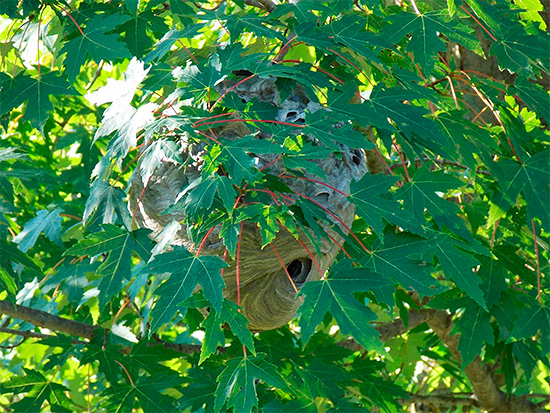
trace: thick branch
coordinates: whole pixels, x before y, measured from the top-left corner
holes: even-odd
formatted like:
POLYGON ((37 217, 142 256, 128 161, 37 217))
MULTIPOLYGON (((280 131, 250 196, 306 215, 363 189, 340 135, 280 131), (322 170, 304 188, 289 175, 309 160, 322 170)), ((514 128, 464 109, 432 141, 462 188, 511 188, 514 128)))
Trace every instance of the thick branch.
MULTIPOLYGON (((478 355, 465 369, 465 373, 473 387, 478 406, 490 412, 540 412, 544 411, 531 402, 520 397, 511 397, 508 401, 506 394, 499 390, 494 381, 488 366, 482 362, 478 355)), ((419 311, 414 310, 409 312, 409 322, 407 328, 401 319, 397 319, 392 322, 373 326, 380 334, 380 340, 385 342, 414 328, 423 323, 427 323, 448 349, 456 360, 461 364, 461 356, 458 350, 459 334, 451 335, 453 325, 452 316, 445 311, 432 309, 423 309, 419 311)), ((353 340, 346 340, 337 344, 354 351, 363 350, 361 346, 353 340)))
MULTIPOLYGON (((481 358, 478 356, 465 368, 465 372, 473 388, 480 407, 490 412, 543 412, 537 406, 526 400, 515 397, 511 397, 508 401, 506 394, 499 390, 494 381, 487 365, 482 362, 481 358)), ((444 311, 437 311, 432 318, 428 320, 428 324, 460 364, 461 356, 458 348, 459 334, 451 335, 453 325, 452 316, 444 311)))
POLYGON ((409 398, 401 400, 404 403, 416 403, 431 404, 439 407, 444 406, 453 406, 455 407, 460 405, 465 406, 477 406, 478 404, 474 398, 470 397, 461 397, 457 395, 456 396, 452 394, 446 395, 423 395, 413 394, 409 393, 409 398))
POLYGON ((27 307, 14 304, 8 301, 0 300, 0 314, 4 314, 14 318, 29 322, 36 326, 47 328, 53 331, 85 338, 90 339, 94 337, 97 329, 101 328, 77 321, 55 316, 43 311, 27 307))
MULTIPOLYGON (((4 314, 14 318, 29 322, 38 327, 48 328, 53 331, 85 338, 92 339, 101 327, 88 324, 52 315, 43 311, 24 306, 16 305, 8 301, 4 301, 0 300, 0 315, 4 314)), ((179 344, 166 342, 153 335, 157 343, 167 348, 186 354, 191 354, 201 350, 201 345, 179 344)), ((28 331, 23 331, 6 328, 0 328, 0 333, 5 333, 27 337, 43 339, 55 336, 28 331)), ((72 340, 76 343, 83 343, 78 340, 72 340)), ((222 347, 219 351, 225 351, 222 347)), ((153 342, 149 345, 155 345, 153 342)))

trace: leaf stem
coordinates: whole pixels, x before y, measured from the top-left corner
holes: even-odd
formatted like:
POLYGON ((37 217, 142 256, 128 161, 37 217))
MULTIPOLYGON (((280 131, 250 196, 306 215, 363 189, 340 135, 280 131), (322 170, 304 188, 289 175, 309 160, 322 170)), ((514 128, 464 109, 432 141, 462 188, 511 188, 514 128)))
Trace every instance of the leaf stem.
POLYGON ((216 226, 217 225, 215 225, 211 227, 207 233, 203 238, 199 247, 196 252, 195 256, 198 257, 207 239, 216 226))
POLYGON ((533 218, 531 222, 532 226, 532 230, 534 239, 535 254, 536 260, 537 282, 537 298, 540 304, 541 302, 542 304, 541 291, 541 279, 540 260, 537 239, 537 235, 535 223, 534 219, 533 218))
POLYGON ((293 191, 293 192, 302 197, 312 202, 321 208, 330 215, 342 225, 352 236, 361 246, 365 252, 372 255, 373 254, 360 240, 352 231, 342 220, 342 219, 318 202, 304 194, 301 193, 294 190, 293 191))
POLYGON ((311 252, 303 242, 298 238, 297 240, 305 250, 308 254, 312 260, 315 266, 319 272, 322 279, 324 276, 324 274, 321 269, 319 264, 311 252))
POLYGON ((241 302, 240 281, 240 255, 241 243, 243 228, 243 221, 241 221, 240 224, 240 228, 237 247, 236 258, 236 273, 237 295, 237 303, 240 307, 241 306, 241 302))
POLYGON ((290 282, 291 282, 292 286, 296 293, 297 295, 299 292, 295 284, 290 275, 286 266, 277 250, 273 244, 273 243, 268 244, 270 245, 278 259, 283 269, 287 275, 290 282))
MULTIPOLYGON (((464 10, 471 18, 473 18, 476 23, 490 36, 493 41, 498 41, 498 39, 486 28, 484 24, 463 5, 461 5, 460 8, 464 10)), ((464 3, 468 4, 467 2, 464 3)))

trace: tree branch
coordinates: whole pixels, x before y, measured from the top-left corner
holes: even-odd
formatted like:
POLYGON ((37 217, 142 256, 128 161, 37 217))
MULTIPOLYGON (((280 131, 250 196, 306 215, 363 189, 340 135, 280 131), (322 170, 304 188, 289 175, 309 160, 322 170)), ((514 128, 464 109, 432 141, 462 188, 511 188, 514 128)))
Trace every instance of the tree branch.
POLYGON ((474 398, 470 397, 461 397, 457 395, 450 394, 446 395, 421 395, 409 393, 409 398, 400 400, 404 403, 421 403, 434 405, 439 407, 442 406, 477 406, 478 404, 474 398))
MULTIPOLYGON (((513 396, 508 399, 506 394, 499 390, 493 379, 491 372, 488 366, 482 362, 478 355, 465 369, 465 373, 474 389, 476 405, 490 412, 541 412, 545 411, 524 397, 517 397, 513 396)), ((423 323, 427 323, 457 361, 461 364, 461 356, 458 350, 459 334, 450 335, 453 327, 452 315, 443 310, 429 309, 422 309, 409 311, 409 322, 407 328, 404 324, 402 319, 397 319, 392 322, 372 326, 380 333, 380 340, 385 342, 414 328, 423 323)), ((359 351, 364 348, 352 339, 348 339, 337 344, 354 351, 359 351)), ((431 398, 433 404, 435 399, 431 398)))
MULTIPOLYGON (((487 365, 483 363, 480 357, 477 356, 464 370, 474 390, 476 398, 481 408, 491 412, 543 412, 536 405, 527 400, 511 396, 508 400, 506 394, 498 389, 487 365)), ((437 311, 432 318, 428 320, 428 324, 459 363, 461 362, 461 356, 458 348, 459 334, 451 335, 453 325, 452 316, 444 311, 437 311)))
MULTIPOLYGON (((48 328, 53 331, 80 337, 88 339, 92 339, 99 331, 104 329, 100 327, 52 315, 43 311, 24 306, 17 305, 7 301, 0 300, 0 315, 4 314, 14 318, 29 322, 38 327, 48 328)), ((174 350, 184 354, 191 354, 202 350, 200 345, 170 343, 162 340, 155 335, 152 335, 156 342, 166 348, 174 350)), ((43 339, 55 336, 34 332, 17 330, 1 327, 0 333, 4 333, 18 335, 27 338, 34 338, 43 339)), ((81 341, 77 340, 73 340, 74 343, 84 343, 81 341)), ((225 351, 225 348, 218 348, 218 351, 225 351)), ((148 343, 151 345, 157 345, 154 343, 148 343)))
POLYGON ((14 318, 29 322, 36 326, 47 328, 53 331, 89 339, 93 338, 100 327, 91 325, 77 321, 55 316, 43 311, 24 306, 17 305, 8 301, 0 300, 0 314, 4 314, 14 318))
POLYGON ((245 4, 260 8, 269 12, 270 12, 274 9, 276 5, 273 1, 269 0, 244 0, 245 4))

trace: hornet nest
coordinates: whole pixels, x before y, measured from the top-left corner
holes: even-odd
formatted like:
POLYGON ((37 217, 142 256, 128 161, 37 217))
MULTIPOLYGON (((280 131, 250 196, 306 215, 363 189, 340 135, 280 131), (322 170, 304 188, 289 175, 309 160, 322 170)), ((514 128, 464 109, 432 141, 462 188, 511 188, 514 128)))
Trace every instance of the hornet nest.
MULTIPOLYGON (((299 240, 286 230, 281 229, 273 241, 274 249, 267 246, 262 249, 262 240, 259 229, 256 224, 245 222, 242 227, 239 258, 240 292, 240 301, 244 314, 250 322, 249 327, 252 331, 269 330, 285 325, 294 317, 300 304, 294 286, 299 289, 306 281, 319 280, 336 257, 343 236, 321 224, 333 240, 324 238, 314 246, 309 236, 299 229, 299 240)), ((189 238, 184 224, 178 225, 186 219, 182 212, 165 213, 166 209, 175 204, 180 193, 192 182, 200 176, 205 144, 192 143, 183 136, 180 140, 181 155, 186 162, 182 165, 170 160, 164 160, 144 186, 139 167, 132 178, 129 194, 131 211, 136 210, 136 223, 153 231, 152 236, 156 236, 164 230, 175 229, 172 245, 183 245, 192 251, 197 248, 189 238)), ((310 198, 337 216, 349 227, 355 217, 355 207, 340 193, 331 187, 348 194, 352 178, 358 180, 368 171, 364 152, 340 145, 340 153, 313 161, 325 174, 325 178, 305 173, 306 178, 325 182, 328 186, 304 179, 285 178, 289 173, 277 154, 253 155, 256 167, 276 176, 283 176, 282 181, 293 190, 310 198)), ((309 99, 299 84, 282 103, 275 77, 261 78, 255 76, 237 85, 238 81, 231 83, 226 81, 217 88, 221 94, 232 88, 231 93, 236 93, 244 103, 254 99, 268 103, 278 108, 276 120, 295 123, 305 123, 306 111, 313 112, 324 109, 317 103, 309 99)), ((255 133, 256 139, 269 138, 269 134, 261 131, 252 131, 242 122, 229 122, 227 126, 212 129, 216 138, 235 139, 255 133)), ((236 262, 227 254, 225 259, 229 266, 223 270, 224 297, 237 303, 236 262)), ((219 237, 220 225, 210 235, 201 249, 201 254, 216 255, 224 258, 225 247, 219 237)), ((251 75, 233 72, 242 79, 251 75)), ((287 196, 296 200, 300 197, 293 193, 287 196)), ((346 232, 345 227, 335 221, 342 232, 346 232)), ((310 141, 320 143, 312 136, 307 136, 310 141)))

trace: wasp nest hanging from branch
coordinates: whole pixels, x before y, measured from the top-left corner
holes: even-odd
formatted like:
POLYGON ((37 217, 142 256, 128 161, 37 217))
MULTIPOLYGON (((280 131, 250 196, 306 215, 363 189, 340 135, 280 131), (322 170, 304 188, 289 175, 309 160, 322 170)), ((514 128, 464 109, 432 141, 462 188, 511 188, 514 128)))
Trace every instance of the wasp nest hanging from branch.
MULTIPOLYGON (((320 279, 336 257, 342 237, 338 232, 321 224, 329 236, 313 242, 314 237, 300 229, 298 238, 282 227, 271 244, 262 248, 262 237, 256 223, 242 222, 238 257, 239 279, 239 292, 237 286, 237 256, 234 260, 227 253, 219 236, 221 224, 214 228, 201 249, 201 254, 224 256, 229 267, 224 269, 223 278, 225 283, 224 297, 237 302, 240 295, 240 303, 253 331, 274 329, 284 325, 294 317, 300 302, 296 292, 305 282, 320 279)), ((201 176, 205 144, 192 143, 183 136, 180 140, 183 165, 167 158, 145 180, 138 167, 132 179, 129 194, 131 211, 135 211, 135 220, 138 225, 153 230, 153 236, 172 231, 171 244, 184 246, 195 252, 196 246, 188 235, 188 229, 184 224, 186 217, 183 212, 166 213, 167 209, 176 203, 183 189, 201 176)), ((292 191, 284 197, 285 202, 292 203, 299 199, 316 207, 320 205, 336 217, 333 221, 345 233, 355 217, 355 208, 342 193, 349 193, 350 181, 360 179, 367 171, 366 160, 363 152, 340 145, 339 151, 321 159, 311 161, 324 173, 324 177, 304 173, 301 179, 296 179, 291 171, 287 171, 279 154, 258 155, 253 153, 255 167, 277 177, 292 191)), ((318 104, 309 100, 298 84, 286 100, 281 102, 275 78, 253 77, 243 82, 224 83, 219 93, 234 92, 244 103, 254 99, 271 104, 278 109, 275 121, 304 124, 306 113, 324 109, 318 104)), ((229 122, 224 126, 212 129, 212 135, 219 139, 238 139, 254 132, 256 139, 270 139, 268 132, 250 130, 243 122, 229 122)), ((317 142, 314 137, 306 137, 313 142, 317 142)), ((279 202, 274 197, 273 204, 279 202)))

